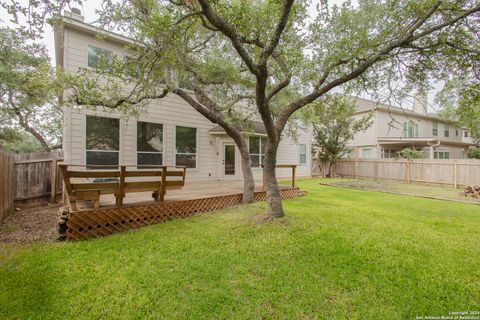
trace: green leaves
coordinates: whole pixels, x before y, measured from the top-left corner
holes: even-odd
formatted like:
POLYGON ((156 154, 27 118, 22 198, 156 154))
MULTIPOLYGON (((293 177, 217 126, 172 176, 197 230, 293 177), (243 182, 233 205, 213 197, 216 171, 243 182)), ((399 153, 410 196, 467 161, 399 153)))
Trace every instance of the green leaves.
POLYGON ((364 131, 370 127, 372 123, 371 119, 373 115, 361 116, 355 116, 354 101, 338 94, 332 96, 327 96, 313 104, 305 110, 303 116, 306 122, 312 125, 314 134, 314 139, 313 148, 321 160, 333 162, 340 158, 342 154, 348 150, 348 144, 358 132, 364 131))
POLYGON ((420 159, 425 158, 425 155, 423 151, 414 149, 414 148, 407 147, 400 151, 399 150, 399 155, 401 158, 410 159, 420 159))
MULTIPOLYGON (((57 102, 58 95, 62 87, 62 77, 61 73, 52 68, 44 47, 30 42, 28 38, 22 33, 11 29, 3 28, 0 31, 0 87, 0 117, 7 120, 1 122, 0 129, 6 130, 10 129, 15 130, 22 128, 35 136, 45 150, 49 145, 60 142, 62 119, 62 111, 57 102)), ((33 144, 29 144, 24 151, 31 151, 33 144)), ((28 141, 28 137, 22 136, 22 141, 28 141)), ((16 140, 9 137, 4 141, 12 141, 16 140)))
POLYGON ((473 76, 467 76, 460 78, 455 78, 447 82, 443 89, 436 97, 436 102, 440 105, 442 117, 449 121, 456 122, 469 129, 470 135, 479 145, 480 141, 480 80, 473 76))

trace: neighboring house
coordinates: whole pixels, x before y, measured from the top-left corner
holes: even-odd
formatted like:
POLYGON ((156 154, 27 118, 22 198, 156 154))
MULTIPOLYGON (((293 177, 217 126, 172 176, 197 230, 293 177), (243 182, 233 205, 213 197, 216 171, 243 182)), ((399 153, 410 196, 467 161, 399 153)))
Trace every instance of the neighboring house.
MULTIPOLYGON (((170 93, 166 98, 152 101, 146 111, 139 118, 128 118, 120 113, 102 108, 93 109, 78 107, 64 109, 64 124, 63 141, 65 162, 70 164, 93 165, 106 164, 187 166, 187 180, 243 180, 240 154, 232 139, 220 128, 208 120, 177 96, 170 93)), ((103 32, 102 41, 97 38, 98 29, 83 22, 83 17, 76 13, 65 13, 70 18, 55 27, 55 44, 57 65, 71 72, 75 72, 80 68, 95 67, 100 55, 116 55, 127 58, 128 52, 123 48, 132 42, 129 38, 110 32, 103 32)), ((300 131, 296 139, 284 138, 280 144, 277 159, 277 164, 297 164, 297 176, 311 176, 311 135, 308 130, 300 131)), ((264 145, 267 136, 262 125, 255 124, 255 133, 248 138, 254 176, 258 180, 262 179, 261 163, 264 156, 264 145)), ((284 169, 278 169, 278 177, 289 177, 291 171, 284 169)))
POLYGON ((458 128, 446 122, 434 114, 427 113, 420 100, 415 99, 413 109, 409 110, 397 107, 382 105, 360 98, 355 98, 356 110, 355 116, 360 118, 373 111, 373 124, 364 132, 358 133, 350 144, 352 148, 349 157, 368 158, 398 158, 398 152, 405 148, 410 147, 423 151, 426 159, 461 159, 466 158, 468 148, 474 144, 469 135, 469 131, 464 128, 458 128))

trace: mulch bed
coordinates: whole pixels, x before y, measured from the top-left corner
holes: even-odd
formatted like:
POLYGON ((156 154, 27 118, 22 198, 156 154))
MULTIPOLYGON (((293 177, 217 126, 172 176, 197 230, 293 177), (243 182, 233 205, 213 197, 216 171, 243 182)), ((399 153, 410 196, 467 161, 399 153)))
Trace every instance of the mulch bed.
POLYGON ((55 205, 56 206, 51 206, 19 210, 14 211, 4 222, 0 227, 0 242, 7 243, 28 243, 42 241, 55 241, 58 237, 57 227, 59 206, 55 205))

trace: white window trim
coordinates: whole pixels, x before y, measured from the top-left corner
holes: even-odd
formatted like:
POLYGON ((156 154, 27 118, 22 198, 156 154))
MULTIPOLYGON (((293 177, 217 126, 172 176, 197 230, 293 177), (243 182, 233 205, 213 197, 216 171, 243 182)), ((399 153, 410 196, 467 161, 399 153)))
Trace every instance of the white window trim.
POLYGON ((439 160, 449 160, 450 158, 450 151, 436 150, 438 151, 434 151, 434 159, 439 160), (441 158, 437 155, 441 154, 439 153, 443 154, 443 158, 441 158), (448 154, 448 158, 445 158, 445 154, 448 154), (435 155, 436 153, 437 157, 435 159, 435 155))
POLYGON ((300 166, 306 166, 308 161, 307 153, 308 155, 307 148, 307 144, 305 143, 300 143, 298 147, 299 151, 299 157, 298 162, 300 166), (301 161, 301 154, 302 156, 301 150, 301 146, 304 145, 305 147, 305 161, 303 164, 301 161))
POLYGON ((418 123, 417 123, 412 120, 407 120, 409 121, 404 122, 404 133, 403 137, 406 138, 418 138, 419 136, 419 127, 418 123), (410 135, 410 127, 412 130, 412 135, 410 135))
POLYGON ((264 136, 257 135, 253 135, 248 138, 248 140, 249 156, 258 156, 259 158, 259 165, 257 166, 252 166, 252 164, 251 163, 251 168, 254 169, 262 169, 261 158, 262 155, 265 156, 265 153, 262 154, 262 146, 261 139, 268 139, 264 136), (253 138, 251 137, 259 138, 259 153, 250 153, 250 138, 253 138))
POLYGON ((373 148, 369 147, 371 148, 362 148, 361 151, 361 159, 370 159, 374 158, 372 156, 372 152, 373 148), (368 150, 369 152, 369 157, 364 157, 364 151, 365 151, 368 150))
POLYGON ((193 168, 185 168, 189 171, 198 171, 199 169, 199 128, 197 127, 185 125, 174 125, 174 129, 173 144, 174 155, 173 160, 174 166, 177 166, 176 161, 176 156, 177 154, 182 155, 196 155, 196 159, 195 163, 197 165, 193 168), (177 153, 176 146, 176 135, 177 127, 182 127, 191 128, 196 130, 196 153, 177 153))
POLYGON ((158 153, 162 154, 162 166, 165 165, 165 136, 166 132, 165 127, 166 127, 164 123, 152 122, 140 120, 135 121, 135 137, 134 141, 136 154, 135 161, 135 162, 138 167, 138 153, 151 153, 158 154, 158 153), (143 151, 138 151, 138 140, 137 142, 138 136, 137 138, 138 130, 138 123, 141 122, 156 124, 161 124, 162 126, 162 150, 161 152, 157 152, 149 151, 151 152, 143 151))
POLYGON ((97 43, 93 44, 91 43, 87 43, 86 45, 85 52, 86 50, 85 60, 85 64, 86 68, 91 69, 89 70, 93 70, 97 69, 95 67, 91 67, 88 65, 89 47, 95 47, 109 51, 112 53, 112 56, 115 60, 115 56, 119 57, 118 56, 118 52, 115 50, 111 48, 105 47, 107 46, 98 45, 97 43))
MULTIPOLYGON (((108 152, 118 152, 118 165, 122 165, 123 153, 123 138, 124 130, 122 130, 123 123, 123 119, 118 115, 111 115, 107 116, 103 114, 99 114, 94 111, 85 110, 87 111, 84 113, 83 126, 83 147, 84 151, 83 156, 84 156, 83 163, 86 169, 87 163, 87 151, 108 152), (86 125, 88 116, 100 117, 107 118, 111 118, 119 120, 119 150, 107 150, 87 149, 86 144, 86 125)), ((114 170, 116 169, 111 169, 114 170)))

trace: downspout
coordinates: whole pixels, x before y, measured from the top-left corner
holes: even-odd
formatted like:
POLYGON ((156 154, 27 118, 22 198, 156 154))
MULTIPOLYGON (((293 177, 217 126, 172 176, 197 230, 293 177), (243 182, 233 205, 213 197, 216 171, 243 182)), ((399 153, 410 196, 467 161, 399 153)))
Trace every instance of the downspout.
POLYGON ((433 143, 427 142, 427 144, 430 148, 430 157, 428 158, 433 159, 434 159, 434 151, 436 147, 437 149, 440 145, 440 141, 439 140, 435 143, 433 143))

